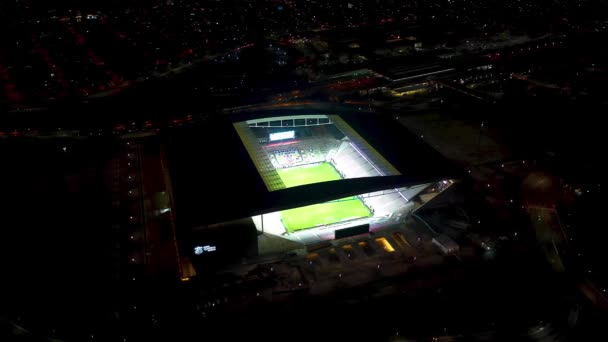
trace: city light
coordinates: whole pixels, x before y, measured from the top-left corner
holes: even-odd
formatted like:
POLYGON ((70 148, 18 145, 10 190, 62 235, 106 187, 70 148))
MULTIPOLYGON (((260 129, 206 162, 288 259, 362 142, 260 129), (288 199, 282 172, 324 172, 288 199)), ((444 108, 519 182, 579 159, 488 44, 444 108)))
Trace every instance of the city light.
POLYGON ((604 330, 608 284, 601 182, 605 179, 602 113, 608 113, 605 88, 608 80, 608 2, 509 0, 490 5, 483 1, 276 0, 28 1, 0 5, 0 108, 0 150, 2 154, 4 246, 8 256, 3 282, 12 303, 2 310, 4 339, 137 341, 172 336, 177 339, 243 341, 290 339, 287 329, 299 340, 376 340, 407 341, 589 339, 604 330))

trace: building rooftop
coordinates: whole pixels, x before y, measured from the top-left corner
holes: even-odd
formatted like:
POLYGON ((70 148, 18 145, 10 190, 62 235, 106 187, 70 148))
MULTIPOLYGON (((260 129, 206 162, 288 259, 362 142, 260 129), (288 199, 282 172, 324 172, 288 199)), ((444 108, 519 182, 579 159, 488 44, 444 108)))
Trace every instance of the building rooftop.
POLYGON ((382 177, 367 177, 347 179, 293 187, 282 187, 272 188, 252 159, 235 128, 235 124, 262 118, 285 115, 285 107, 279 111, 250 111, 231 114, 208 121, 204 127, 190 128, 180 128, 181 132, 173 136, 169 145, 169 158, 178 226, 190 228, 274 211, 287 209, 390 188, 411 186, 457 176, 458 170, 436 151, 390 118, 367 112, 360 112, 357 107, 327 108, 292 108, 288 111, 291 116, 305 116, 314 113, 333 116, 346 124, 363 139, 386 162, 385 166, 393 171, 382 177))

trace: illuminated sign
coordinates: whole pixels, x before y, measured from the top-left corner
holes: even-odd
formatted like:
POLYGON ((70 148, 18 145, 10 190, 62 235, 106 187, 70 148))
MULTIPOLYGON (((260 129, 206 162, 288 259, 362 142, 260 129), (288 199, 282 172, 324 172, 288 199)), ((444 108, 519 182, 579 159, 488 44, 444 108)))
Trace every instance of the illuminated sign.
POLYGON ((295 131, 284 131, 286 132, 282 132, 274 133, 270 134, 270 141, 275 141, 279 140, 292 139, 295 137, 295 131))
POLYGON ((206 245, 204 246, 198 246, 194 247, 194 251, 195 255, 201 255, 206 252, 213 252, 217 250, 217 248, 216 246, 206 245))

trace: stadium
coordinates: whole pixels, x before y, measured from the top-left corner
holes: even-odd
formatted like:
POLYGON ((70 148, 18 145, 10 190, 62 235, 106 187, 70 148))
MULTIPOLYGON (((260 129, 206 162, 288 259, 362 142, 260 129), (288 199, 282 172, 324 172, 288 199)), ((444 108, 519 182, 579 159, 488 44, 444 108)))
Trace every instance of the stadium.
POLYGON ((204 127, 185 129, 169 146, 180 250, 193 257, 204 253, 201 246, 212 246, 217 255, 222 251, 233 256, 257 256, 277 250, 261 244, 260 237, 273 237, 274 245, 305 246, 361 234, 369 234, 388 226, 404 222, 405 218, 449 184, 456 174, 454 167, 430 147, 399 125, 391 118, 345 106, 320 105, 274 109, 259 108, 227 113, 224 117, 207 122, 204 127), (198 157, 190 151, 201 151, 198 157))
MULTIPOLYGON (((346 179, 391 176, 400 176, 400 172, 396 169, 346 122, 339 115, 316 115, 284 116, 256 119, 235 123, 234 125, 250 156, 269 191, 321 183, 334 182, 346 179)), ((331 235, 337 229, 368 224, 379 220, 404 215, 412 204, 408 200, 428 186, 428 183, 408 188, 395 188, 364 194, 359 194, 316 204, 255 216, 253 219, 259 230, 282 235, 295 233, 314 228, 318 229, 317 237, 322 239, 327 234, 331 235)))

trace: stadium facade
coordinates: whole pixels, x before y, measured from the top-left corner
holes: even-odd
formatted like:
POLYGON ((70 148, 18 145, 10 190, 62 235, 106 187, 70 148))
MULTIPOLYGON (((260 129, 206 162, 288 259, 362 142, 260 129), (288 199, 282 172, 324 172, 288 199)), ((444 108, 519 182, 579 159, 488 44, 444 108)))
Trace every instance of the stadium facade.
POLYGON ((457 175, 456 169, 434 150, 392 119, 354 107, 317 105, 250 109, 229 113, 222 117, 208 121, 199 127, 185 128, 169 145, 180 250, 189 259, 224 264, 231 258, 254 257, 287 249, 308 246, 343 237, 372 233, 385 227, 401 223, 427 200, 450 184, 457 175))

